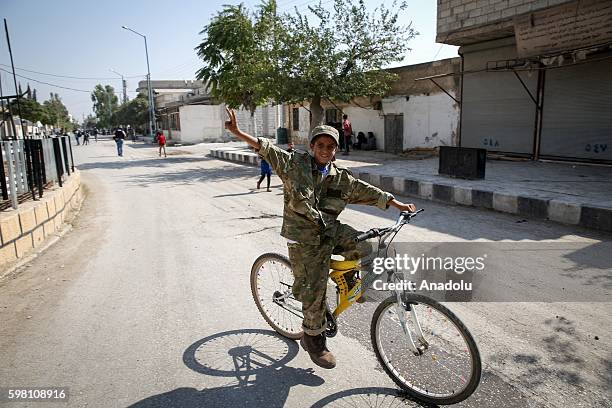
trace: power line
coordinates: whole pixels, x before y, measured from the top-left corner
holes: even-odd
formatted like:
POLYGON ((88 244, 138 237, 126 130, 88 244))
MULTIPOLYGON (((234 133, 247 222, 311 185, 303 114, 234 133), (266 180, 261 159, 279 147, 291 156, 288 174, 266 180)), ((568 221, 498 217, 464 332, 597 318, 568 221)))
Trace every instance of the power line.
MULTIPOLYGON (((82 80, 107 80, 118 79, 115 77, 81 77, 65 75, 61 75, 41 72, 22 68, 15 67, 16 71, 17 70, 43 75, 61 78, 77 79, 82 80)), ((123 78, 137 78, 146 77, 146 73, 142 75, 128 76, 123 78)), ((9 65, 0 63, 0 65, 7 67, 11 67, 9 65)))
MULTIPOLYGON (((69 90, 81 92, 91 93, 92 91, 88 90, 84 90, 67 87, 62 86, 42 81, 41 81, 31 78, 17 74, 14 75, 17 76, 17 77, 33 81, 34 82, 50 86, 69 90)), ((9 71, 2 68, 0 68, 0 71, 2 71, 11 75, 13 73, 9 71)))
POLYGON ((160 74, 182 69, 190 65, 193 65, 194 62, 199 64, 199 58, 195 57, 191 57, 191 58, 173 67, 159 71, 158 76, 162 76, 160 74))

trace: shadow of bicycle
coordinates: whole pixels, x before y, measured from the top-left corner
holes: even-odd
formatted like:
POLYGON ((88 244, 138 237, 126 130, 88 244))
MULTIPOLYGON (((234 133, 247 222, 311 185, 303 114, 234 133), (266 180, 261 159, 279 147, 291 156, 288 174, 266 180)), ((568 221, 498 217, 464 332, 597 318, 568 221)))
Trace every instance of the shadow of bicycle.
POLYGON ((436 405, 428 405, 412 400, 400 391, 396 389, 380 387, 365 387, 346 390, 332 394, 318 401, 309 408, 353 407, 368 408, 384 408, 417 407, 436 407, 436 405))
POLYGON ((187 348, 183 355, 183 361, 187 367, 201 374, 219 377, 234 377, 236 381, 226 386, 200 390, 185 387, 149 397, 129 406, 134 408, 209 407, 248 407, 259 406, 280 407, 285 405, 291 386, 300 385, 314 387, 322 385, 325 381, 314 374, 312 369, 302 369, 285 366, 297 355, 299 348, 295 342, 284 338, 269 330, 246 329, 219 333, 197 341, 187 348))

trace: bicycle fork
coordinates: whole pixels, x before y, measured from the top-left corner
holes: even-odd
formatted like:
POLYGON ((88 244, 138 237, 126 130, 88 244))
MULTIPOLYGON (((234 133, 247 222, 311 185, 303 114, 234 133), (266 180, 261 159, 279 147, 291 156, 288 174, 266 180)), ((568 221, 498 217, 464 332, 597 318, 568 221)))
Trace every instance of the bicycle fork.
POLYGON ((429 345, 424 336, 415 308, 407 302, 399 291, 396 291, 397 302, 396 305, 396 310, 402 329, 408 340, 408 346, 415 356, 423 355, 426 349, 428 349, 429 345), (410 311, 415 326, 415 330, 419 344, 417 345, 409 328, 405 316, 405 311, 410 311))

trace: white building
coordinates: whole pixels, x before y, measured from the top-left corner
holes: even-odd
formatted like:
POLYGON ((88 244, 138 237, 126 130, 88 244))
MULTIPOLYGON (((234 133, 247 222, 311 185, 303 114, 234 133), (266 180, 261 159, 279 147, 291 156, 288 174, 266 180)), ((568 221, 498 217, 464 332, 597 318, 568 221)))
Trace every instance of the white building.
MULTIPOLYGON (((398 153, 408 149, 423 148, 432 148, 440 146, 456 146, 458 138, 459 114, 460 110, 457 102, 459 91, 458 77, 449 76, 433 80, 441 87, 436 86, 431 80, 414 80, 450 72, 459 72, 460 58, 454 58, 420 64, 395 68, 388 70, 398 75, 398 80, 393 83, 387 95, 383 97, 368 97, 356 98, 350 103, 323 101, 325 123, 336 126, 340 125, 343 113, 349 116, 355 137, 362 131, 367 138, 368 133, 372 133, 376 139, 377 149, 393 153, 398 153)), ((303 105, 288 105, 287 119, 283 123, 289 130, 291 141, 305 145, 309 142, 310 115, 306 101, 303 105)))
MULTIPOLYGON (((157 120, 157 128, 164 131, 172 143, 186 143, 217 142, 237 139, 224 129, 224 124, 227 118, 224 104, 216 103, 211 96, 201 81, 167 81, 150 81, 155 98, 155 105, 157 120)), ((241 109, 237 111, 237 118, 240 127, 251 134, 266 137, 274 137, 276 133, 276 128, 280 126, 280 119, 281 111, 280 107, 271 105, 257 108, 253 116, 247 111, 241 109)), ((146 93, 146 81, 140 81, 138 91, 146 93)))

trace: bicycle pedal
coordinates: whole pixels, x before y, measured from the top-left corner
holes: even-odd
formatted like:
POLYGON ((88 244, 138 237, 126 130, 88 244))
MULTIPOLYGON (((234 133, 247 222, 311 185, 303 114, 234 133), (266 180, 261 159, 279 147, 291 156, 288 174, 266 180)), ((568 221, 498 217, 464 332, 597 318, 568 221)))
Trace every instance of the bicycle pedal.
POLYGON ((337 333, 338 332, 338 328, 336 319, 331 312, 327 308, 326 313, 326 329, 325 333, 326 337, 330 338, 334 337, 337 333))

